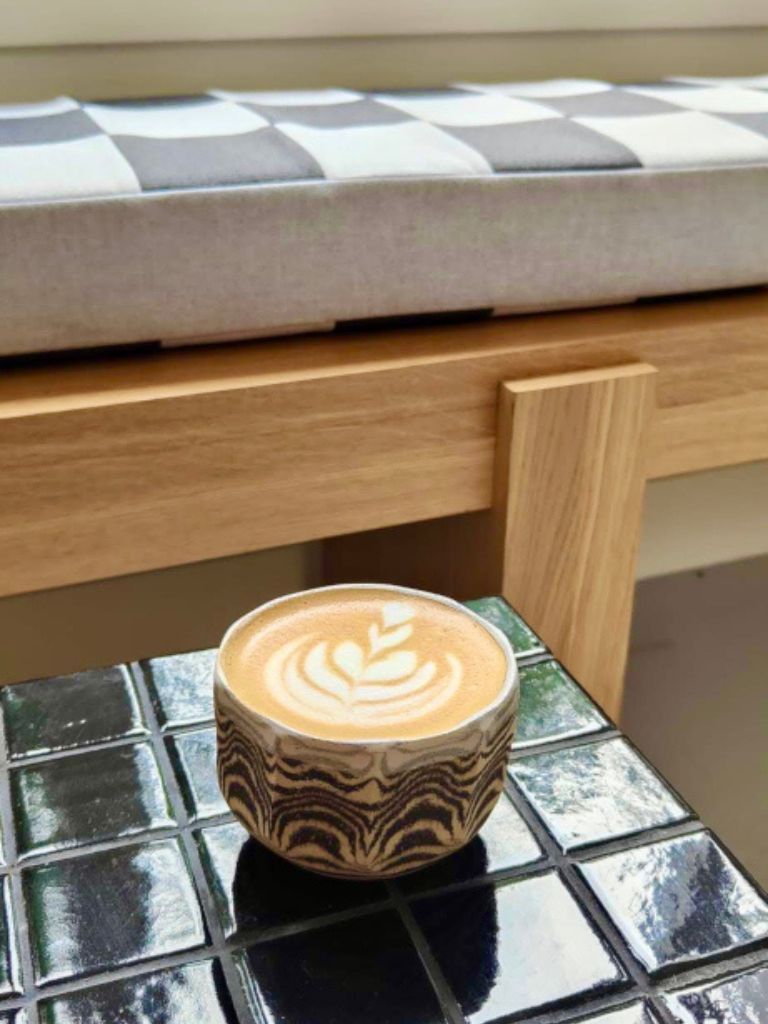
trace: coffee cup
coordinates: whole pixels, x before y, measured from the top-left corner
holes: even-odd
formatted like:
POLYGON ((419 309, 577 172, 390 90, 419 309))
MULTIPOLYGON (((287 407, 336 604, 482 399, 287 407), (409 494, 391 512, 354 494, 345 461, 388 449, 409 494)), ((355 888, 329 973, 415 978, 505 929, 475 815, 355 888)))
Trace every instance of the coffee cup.
POLYGON ((241 617, 224 635, 217 658, 214 680, 219 784, 228 805, 250 834, 271 850, 297 864, 323 874, 356 879, 395 877, 422 867, 466 845, 480 829, 502 792, 508 753, 516 725, 519 687, 515 657, 505 636, 491 624, 452 599, 408 588, 371 583, 318 588, 276 599, 241 617))

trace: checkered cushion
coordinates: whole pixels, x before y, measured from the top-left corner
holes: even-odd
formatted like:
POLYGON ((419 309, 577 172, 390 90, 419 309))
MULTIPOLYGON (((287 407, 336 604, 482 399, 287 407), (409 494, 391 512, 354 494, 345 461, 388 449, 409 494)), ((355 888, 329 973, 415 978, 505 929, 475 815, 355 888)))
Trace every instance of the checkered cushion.
POLYGON ((768 76, 737 79, 672 79, 658 84, 618 86, 590 79, 485 85, 464 82, 446 88, 364 93, 342 89, 283 92, 236 92, 217 90, 199 96, 87 103, 64 97, 45 103, 0 107, 0 202, 9 203, 278 182, 444 176, 461 177, 516 173, 685 168, 768 163, 768 76))

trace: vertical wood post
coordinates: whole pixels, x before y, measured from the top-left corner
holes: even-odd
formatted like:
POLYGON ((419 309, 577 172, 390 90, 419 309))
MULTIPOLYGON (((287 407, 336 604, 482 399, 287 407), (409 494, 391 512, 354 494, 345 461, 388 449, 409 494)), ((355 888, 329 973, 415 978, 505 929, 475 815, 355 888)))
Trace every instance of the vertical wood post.
POLYGON ((620 716, 646 473, 646 445, 654 404, 655 369, 643 363, 503 383, 500 388, 495 497, 497 548, 501 549, 501 591, 610 715, 620 716))

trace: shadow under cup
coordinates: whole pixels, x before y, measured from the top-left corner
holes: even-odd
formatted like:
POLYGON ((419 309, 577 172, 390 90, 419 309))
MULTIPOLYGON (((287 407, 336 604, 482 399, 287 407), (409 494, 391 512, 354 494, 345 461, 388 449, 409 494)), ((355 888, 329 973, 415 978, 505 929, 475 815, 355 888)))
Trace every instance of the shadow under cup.
MULTIPOLYGON (((319 588, 310 592, 373 589, 391 592, 395 601, 410 596, 444 603, 481 624, 502 649, 508 666, 501 693, 490 705, 450 730, 426 738, 342 741, 310 736, 287 727, 245 705, 233 692, 224 676, 221 653, 216 663, 214 691, 218 745, 217 758, 219 785, 230 808, 252 836, 274 852, 310 870, 339 877, 362 879, 393 877, 420 868, 461 848, 475 836, 502 794, 508 753, 516 727, 519 692, 517 668, 511 646, 499 630, 456 602, 440 596, 407 588, 370 584, 319 588)), ((232 635, 264 612, 298 596, 292 594, 262 606, 234 623, 221 642, 223 651, 232 635)))

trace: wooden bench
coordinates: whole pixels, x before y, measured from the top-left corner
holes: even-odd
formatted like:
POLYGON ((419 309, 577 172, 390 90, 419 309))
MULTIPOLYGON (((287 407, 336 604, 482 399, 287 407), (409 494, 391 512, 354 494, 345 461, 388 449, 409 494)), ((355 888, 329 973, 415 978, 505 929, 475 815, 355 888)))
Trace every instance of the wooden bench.
POLYGON ((332 335, 4 368, 0 377, 0 597, 323 537, 327 580, 370 578, 425 586, 464 598, 483 593, 502 592, 612 716, 620 710, 645 480, 768 458, 768 290, 643 303, 611 309, 498 319, 470 324, 332 335))

